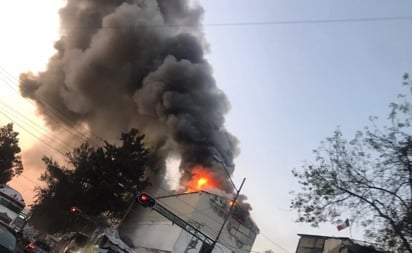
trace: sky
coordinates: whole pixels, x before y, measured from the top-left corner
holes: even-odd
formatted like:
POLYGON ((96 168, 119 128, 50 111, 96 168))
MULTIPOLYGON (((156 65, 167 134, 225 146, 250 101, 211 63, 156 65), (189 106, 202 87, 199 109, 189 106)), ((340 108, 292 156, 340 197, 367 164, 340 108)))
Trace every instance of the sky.
MULTIPOLYGON (((231 110, 226 116, 226 128, 239 139, 241 152, 235 160, 234 182, 238 185, 246 177, 242 193, 246 194, 253 208, 252 216, 261 230, 253 250, 260 252, 269 249, 279 252, 295 252, 298 238, 297 233, 305 233, 338 236, 351 236, 363 240, 361 228, 355 225, 350 230, 336 231, 336 224, 324 224, 317 228, 295 223, 297 214, 288 208, 292 197, 290 192, 299 188, 290 171, 313 159, 312 150, 319 146, 320 141, 329 136, 338 126, 348 138, 368 124, 368 116, 373 115, 385 118, 389 111, 388 104, 396 99, 397 94, 402 91, 402 74, 411 70, 412 20, 355 22, 325 22, 331 20, 409 16, 412 5, 409 1, 338 1, 316 0, 311 1, 239 0, 199 0, 204 9, 204 33, 210 49, 206 57, 212 66, 217 85, 226 93, 231 105, 231 110), (290 25, 285 21, 305 21, 310 20, 326 20, 317 23, 299 22, 290 25)), ((13 119, 28 117, 37 124, 42 124, 40 118, 35 115, 33 105, 19 97, 13 88, 11 79, 6 79, 4 70, 15 78, 22 72, 29 70, 36 71, 44 69, 48 59, 53 53, 53 43, 58 37, 58 9, 62 2, 49 0, 22 0, 5 2, 0 10, 0 28, 4 35, 0 43, 0 87, 0 123, 5 124, 11 120, 4 115, 13 115, 13 119)), ((28 169, 23 176, 11 184, 24 193, 29 203, 36 180, 36 172, 28 169)), ((32 134, 41 135, 47 128, 28 131, 16 124, 23 149, 28 148, 36 141, 32 134)))

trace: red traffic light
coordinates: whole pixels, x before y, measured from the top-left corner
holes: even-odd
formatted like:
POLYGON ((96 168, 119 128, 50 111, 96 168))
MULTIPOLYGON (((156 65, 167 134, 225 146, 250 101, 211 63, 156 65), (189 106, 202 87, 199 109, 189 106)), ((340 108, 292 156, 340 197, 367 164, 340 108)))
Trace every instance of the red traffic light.
POLYGON ((71 213, 75 215, 80 215, 81 214, 81 210, 78 208, 74 206, 70 208, 70 213, 71 213))
POLYGON ((145 193, 138 193, 136 199, 138 203, 144 207, 154 207, 156 203, 156 200, 149 195, 145 193))

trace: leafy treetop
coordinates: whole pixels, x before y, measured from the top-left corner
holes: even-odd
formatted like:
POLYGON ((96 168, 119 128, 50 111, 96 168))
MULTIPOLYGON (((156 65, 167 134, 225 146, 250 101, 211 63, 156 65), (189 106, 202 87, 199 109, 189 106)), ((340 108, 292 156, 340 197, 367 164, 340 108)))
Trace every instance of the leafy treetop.
POLYGON ((411 244, 412 240, 412 130, 411 125, 412 115, 412 106, 410 102, 412 91, 412 85, 406 78, 404 84, 408 89, 408 94, 399 95, 399 102, 390 104, 391 111, 389 115, 390 125, 382 128, 377 126, 375 117, 371 118, 372 126, 357 132, 354 138, 350 140, 345 139, 339 129, 335 131, 333 135, 322 142, 320 147, 314 150, 314 161, 304 165, 300 170, 294 169, 292 172, 302 186, 300 191, 296 193, 291 203, 291 207, 297 210, 299 217, 297 221, 309 223, 315 226, 322 222, 340 223, 347 215, 363 227, 367 238, 373 239, 385 248, 399 252, 412 252, 411 244))
POLYGON ((69 164, 75 169, 69 169, 61 166, 51 158, 46 157, 42 158, 46 165, 46 172, 41 176, 41 180, 45 183, 46 187, 37 189, 37 198, 35 203, 32 207, 32 220, 34 225, 45 231, 52 233, 70 231, 77 228, 84 228, 86 223, 91 228, 95 225, 113 224, 119 222, 132 200, 136 191, 141 190, 149 183, 143 177, 149 151, 144 148, 143 137, 135 128, 130 131, 121 135, 121 146, 116 146, 105 142, 104 146, 95 149, 86 142, 67 155, 69 164), (72 206, 78 207, 81 211, 80 217, 73 217, 69 211, 72 206))
POLYGON ((19 146, 18 133, 13 130, 13 125, 14 124, 10 123, 0 128, 0 184, 4 184, 11 180, 15 176, 21 174, 23 170, 23 166, 20 155, 18 155, 21 151, 19 146))

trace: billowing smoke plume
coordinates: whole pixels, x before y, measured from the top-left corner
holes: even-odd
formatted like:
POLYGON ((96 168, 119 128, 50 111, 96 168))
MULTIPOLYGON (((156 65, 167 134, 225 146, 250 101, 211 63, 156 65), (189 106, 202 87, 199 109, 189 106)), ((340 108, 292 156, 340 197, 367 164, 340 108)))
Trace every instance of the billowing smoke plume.
POLYGON ((224 114, 229 110, 229 103, 224 93, 218 88, 212 75, 212 70, 204 56, 207 46, 201 28, 203 9, 191 1, 165 0, 68 0, 66 6, 60 10, 61 20, 61 38, 54 44, 57 52, 50 60, 46 71, 35 74, 28 73, 21 75, 21 94, 36 101, 40 112, 54 130, 62 127, 50 112, 50 106, 69 120, 63 122, 73 128, 86 126, 92 134, 110 141, 118 140, 121 132, 125 132, 134 127, 146 135, 145 143, 154 151, 161 165, 169 155, 178 155, 182 160, 181 167, 184 179, 190 177, 190 168, 194 165, 199 164, 209 168, 221 185, 222 189, 230 193, 233 189, 223 168, 215 159, 216 156, 226 164, 232 164, 237 152, 237 139, 224 128, 224 114))

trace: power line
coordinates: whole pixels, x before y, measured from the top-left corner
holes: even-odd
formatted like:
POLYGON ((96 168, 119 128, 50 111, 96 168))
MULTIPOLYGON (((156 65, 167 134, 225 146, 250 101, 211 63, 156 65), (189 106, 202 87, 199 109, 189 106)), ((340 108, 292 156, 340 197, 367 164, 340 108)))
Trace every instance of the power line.
POLYGON ((35 185, 40 187, 42 185, 38 184, 40 183, 33 180, 28 177, 23 175, 24 174, 21 174, 16 177, 20 177, 20 176, 24 178, 28 181, 35 185))
POLYGON ((42 132, 42 128, 34 122, 30 120, 19 112, 15 110, 7 105, 0 102, 0 114, 2 114, 12 122, 18 126, 23 130, 47 146, 60 153, 63 155, 72 148, 66 143, 62 141, 59 137, 55 136, 49 136, 42 132))
MULTIPOLYGON (((377 22, 383 22, 406 21, 412 21, 412 16, 384 16, 380 17, 371 17, 349 18, 325 19, 315 19, 293 20, 283 20, 261 21, 252 21, 230 22, 215 23, 193 24, 181 25, 183 24, 146 24, 142 25, 138 24, 134 25, 126 25, 112 26, 96 27, 96 29, 125 29, 148 28, 185 28, 208 27, 235 27, 258 26, 288 25, 311 24, 322 24, 345 23, 354 23, 377 22)), ((69 29, 84 29, 88 28, 88 26, 74 26, 69 29)))
MULTIPOLYGON (((15 106, 9 106, 4 102, 0 101, 0 113, 4 115, 14 123, 19 126, 26 132, 45 144, 63 155, 67 152, 75 148, 70 144, 57 135, 50 135, 44 127, 36 122, 32 120, 21 112, 15 109, 15 106)), ((21 99, 20 95, 13 85, 10 82, 12 76, 5 70, 0 66, 0 77, 3 81, 2 83, 6 85, 14 91, 19 97, 21 99)), ((34 106, 35 106, 28 98, 24 99, 34 106)), ((67 131, 78 138, 80 137, 78 135, 74 135, 71 131, 67 131)))
POLYGON ((319 19, 297 20, 290 20, 268 21, 235 22, 231 23, 215 23, 205 24, 202 26, 210 27, 217 26, 215 27, 222 26, 256 26, 279 25, 283 25, 306 24, 316 24, 339 23, 348 23, 369 22, 373 22, 396 21, 412 21, 412 16, 395 16, 391 17, 376 17, 356 18, 352 18, 330 19, 319 19))
POLYGON ((285 252, 290 253, 290 252, 277 243, 275 242, 267 236, 265 234, 261 233, 260 233, 263 237, 277 247, 285 252))
POLYGON ((17 122, 12 119, 14 118, 12 118, 5 113, 0 110, 0 114, 2 114, 7 118, 13 122, 28 133, 39 140, 41 142, 47 146, 53 149, 64 156, 65 156, 65 153, 52 146, 52 145, 45 141, 40 138, 33 133, 17 122))
MULTIPOLYGON (((41 95, 37 94, 38 101, 43 107, 52 117, 48 118, 57 124, 62 128, 72 135, 79 139, 84 142, 90 139, 81 132, 76 129, 71 129, 65 125, 72 125, 73 121, 72 123, 66 116, 65 117, 63 112, 60 111, 46 101, 41 95)), ((0 74, 9 79, 13 84, 17 84, 19 81, 11 74, 7 70, 0 66, 0 74)), ((3 79, 8 87, 9 87, 20 96, 20 92, 16 90, 15 86, 11 84, 7 81, 3 79)), ((89 131, 91 135, 95 137, 99 141, 104 143, 104 139, 99 136, 91 131, 89 131)), ((32 102, 33 101, 25 97, 25 100, 29 102, 34 108, 37 108, 36 104, 32 102)))

